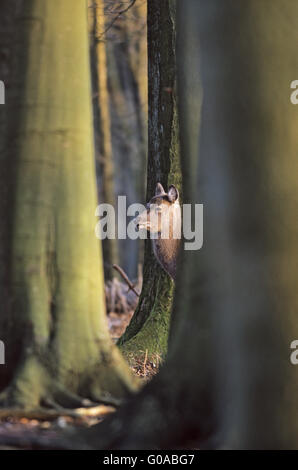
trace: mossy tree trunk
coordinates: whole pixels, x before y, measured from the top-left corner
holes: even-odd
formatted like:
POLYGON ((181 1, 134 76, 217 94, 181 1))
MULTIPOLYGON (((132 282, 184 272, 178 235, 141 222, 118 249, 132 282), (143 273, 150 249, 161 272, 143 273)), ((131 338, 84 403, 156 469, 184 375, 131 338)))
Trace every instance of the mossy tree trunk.
MULTIPOLYGON (((10 128, 6 130, 6 145, 2 149, 1 168, 9 161, 13 204, 6 208, 11 215, 13 228, 11 246, 7 259, 9 267, 5 280, 10 295, 9 304, 1 304, 0 337, 5 343, 7 364, 0 369, 1 405, 35 408, 44 404, 51 405, 76 406, 83 403, 81 397, 96 400, 122 396, 135 388, 129 370, 109 337, 106 323, 100 246, 94 232, 96 221, 94 216, 97 203, 93 150, 86 0, 53 0, 49 1, 28 0, 18 3, 19 7, 16 14, 11 87, 5 110, 10 128)), ((5 174, 1 172, 1 186, 6 185, 5 174)))
MULTIPOLYGON (((149 108, 148 123, 147 191, 146 198, 147 202, 154 195, 156 183, 160 181, 165 188, 174 183, 181 191, 181 175, 179 157, 177 109, 176 96, 176 71, 175 48, 176 33, 175 16, 175 0, 166 0, 162 2, 155 0, 150 0, 147 5, 148 11, 147 29, 148 33, 148 104, 149 108)), ((164 358, 167 350, 168 334, 174 287, 174 283, 165 271, 159 265, 152 252, 151 241, 147 239, 145 246, 143 277, 143 286, 139 302, 130 324, 119 342, 120 349, 128 357, 145 355, 147 349, 148 357, 164 358)))

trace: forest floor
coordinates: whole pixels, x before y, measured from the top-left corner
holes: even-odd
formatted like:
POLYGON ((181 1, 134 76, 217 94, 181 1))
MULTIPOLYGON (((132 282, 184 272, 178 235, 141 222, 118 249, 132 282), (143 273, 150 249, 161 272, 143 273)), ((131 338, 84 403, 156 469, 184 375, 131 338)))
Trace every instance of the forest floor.
MULTIPOLYGON (((108 324, 110 333, 113 341, 116 343, 119 338, 121 337, 129 323, 133 314, 133 311, 128 311, 123 313, 118 313, 112 312, 108 314, 108 324)), ((138 358, 138 359, 134 357, 134 361, 130 361, 135 365, 131 366, 130 364, 132 370, 135 375, 144 380, 149 380, 157 373, 158 369, 158 359, 154 362, 148 360, 147 355, 145 350, 144 357, 138 358)))
MULTIPOLYGON (((18 416, 6 414, 5 410, 0 410, 0 442, 1 436, 10 435, 20 436, 26 442, 26 436, 35 435, 43 431, 57 432, 70 426, 75 427, 89 427, 102 421, 108 415, 116 411, 113 406, 100 405, 93 408, 79 409, 73 410, 67 414, 53 413, 51 417, 47 416, 43 416, 39 413, 24 413, 18 412, 18 416)), ((107 316, 109 329, 113 342, 116 343, 118 339, 124 332, 133 314, 133 310, 127 310, 120 313, 114 312, 110 312, 107 316)), ((134 365, 132 369, 133 373, 143 381, 148 381, 157 373, 158 369, 157 365, 148 361, 145 353, 145 357, 134 365)), ((0 446, 0 450, 13 449, 16 447, 0 446)), ((22 448, 31 448, 24 445, 22 448)))

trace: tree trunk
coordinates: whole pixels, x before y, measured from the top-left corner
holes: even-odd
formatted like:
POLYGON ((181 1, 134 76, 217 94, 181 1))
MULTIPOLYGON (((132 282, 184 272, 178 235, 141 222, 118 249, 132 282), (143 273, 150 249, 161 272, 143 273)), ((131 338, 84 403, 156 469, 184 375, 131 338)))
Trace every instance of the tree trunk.
POLYGON ((130 8, 123 19, 123 47, 125 55, 127 58, 128 66, 135 109, 139 147, 139 151, 138 158, 140 162, 136 176, 137 192, 138 196, 142 201, 145 196, 146 191, 146 162, 148 142, 148 82, 147 72, 148 68, 147 51, 147 36, 146 32, 147 14, 147 1, 137 0, 133 8, 130 8), (136 22, 139 30, 135 32, 136 22))
MULTIPOLYGON (((5 85, 5 91, 6 105, 0 105, 0 163, 1 171, 0 176, 1 180, 0 189, 0 220, 2 221, 0 225, 0 287, 1 309, 3 311, 9 312, 11 308, 11 295, 9 281, 10 269, 9 256, 11 250, 12 228, 11 206, 12 202, 13 184, 12 176, 11 172, 13 155, 8 150, 10 146, 10 136, 8 131, 11 125, 15 125, 15 116, 9 116, 7 112, 7 106, 15 96, 16 91, 16 87, 12 87, 12 70, 14 59, 15 20, 15 12, 20 2, 19 0, 6 0, 1 3, 0 30, 0 76, 5 85)), ((1 376, 7 381, 7 368, 1 367, 1 376)), ((3 339, 0 330, 0 340, 3 339)))
MULTIPOLYGON (((43 404, 75 406, 83 402, 80 396, 94 400, 120 397, 135 388, 128 368, 110 340, 106 324, 100 247, 94 233, 95 223, 96 191, 93 152, 86 2, 82 0, 41 2, 37 0, 25 0, 14 21, 17 26, 15 33, 14 67, 9 101, 6 106, 10 127, 7 131, 10 141, 3 151, 0 163, 11 160, 11 174, 14 205, 6 208, 12 213, 13 235, 8 258, 9 272, 5 279, 10 295, 10 307, 1 311, 0 336, 6 345, 6 365, 1 368, 0 386, 2 390, 1 403, 7 406, 34 408, 43 404)), ((7 183, 1 170, 1 187, 7 183)))
MULTIPOLYGON (((115 166, 115 178, 116 194, 127 196, 127 206, 133 203, 144 201, 145 192, 147 142, 147 111, 145 110, 148 98, 147 87, 147 33, 146 29, 147 13, 146 1, 138 0, 121 16, 106 33, 106 45, 108 64, 108 78, 111 103, 112 143, 115 166), (135 73, 134 65, 137 69, 137 73, 135 73)), ((136 278, 137 272, 138 260, 143 260, 143 242, 127 239, 120 239, 118 242, 120 263, 131 279, 136 278)), ((107 25, 111 24, 114 16, 107 14, 107 25)))
MULTIPOLYGON (((106 45, 105 28, 106 28, 105 21, 104 0, 96 0, 96 5, 94 5, 95 16, 94 21, 94 33, 96 60, 96 71, 97 83, 96 90, 98 94, 97 104, 98 102, 99 126, 99 143, 98 162, 100 170, 100 180, 101 186, 102 202, 110 204, 115 208, 114 162, 113 161, 111 128, 110 109, 108 86, 106 45)), ((106 280, 112 279, 114 276, 113 264, 118 264, 118 246, 117 239, 107 239, 102 241, 104 265, 104 271, 106 280)))
MULTIPOLYGON (((176 31, 175 22, 175 0, 160 1, 156 0, 150 0, 147 5, 148 9, 148 86, 149 116, 148 145, 147 182, 147 201, 154 195, 156 183, 160 181, 166 189, 170 184, 176 184, 181 191, 181 176, 179 156, 176 91, 176 73, 175 50, 176 31)), ((143 274, 143 287, 139 303, 130 324, 119 342, 120 348, 128 358, 145 355, 147 350, 149 357, 164 358, 167 350, 168 334, 173 295, 174 283, 165 271, 159 265, 152 252, 151 241, 147 240, 145 244, 145 254, 143 274)))
POLYGON ((201 66, 204 91, 201 138, 201 194, 206 208, 205 229, 206 249, 202 251, 201 261, 209 273, 209 288, 212 293, 212 311, 217 348, 217 367, 213 370, 218 382, 217 406, 219 423, 218 443, 228 448, 290 449, 298 447, 298 370, 290 361, 290 343, 298 338, 297 310, 298 306, 298 221, 297 217, 298 185, 297 175, 298 169, 298 109, 290 102, 291 82, 298 77, 297 34, 298 3, 290 0, 275 0, 269 3, 265 0, 253 0, 241 2, 215 0, 208 2, 200 0, 200 13, 198 23, 201 39, 201 66))

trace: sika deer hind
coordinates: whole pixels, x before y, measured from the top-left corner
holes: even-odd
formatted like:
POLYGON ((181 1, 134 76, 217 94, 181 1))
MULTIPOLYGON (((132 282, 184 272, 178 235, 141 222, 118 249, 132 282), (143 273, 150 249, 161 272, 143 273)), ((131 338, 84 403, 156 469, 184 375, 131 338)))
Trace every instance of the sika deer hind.
POLYGON ((175 186, 171 185, 166 193, 162 185, 157 183, 155 194, 147 205, 147 209, 140 214, 135 220, 136 225, 141 229, 145 229, 150 233, 150 237, 152 241, 153 250, 156 258, 164 270, 175 280, 177 261, 179 251, 181 234, 181 208, 179 202, 179 193, 175 186))

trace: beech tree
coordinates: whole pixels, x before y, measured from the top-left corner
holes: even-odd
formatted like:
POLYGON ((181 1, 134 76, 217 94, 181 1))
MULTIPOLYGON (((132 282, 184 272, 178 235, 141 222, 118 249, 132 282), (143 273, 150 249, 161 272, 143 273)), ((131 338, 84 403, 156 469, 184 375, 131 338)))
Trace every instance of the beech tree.
POLYGON ((31 408, 60 405, 70 407, 84 404, 83 399, 112 401, 135 389, 135 383, 126 364, 109 337, 105 315, 101 250, 94 231, 96 223, 95 210, 97 206, 93 146, 87 16, 86 0, 54 0, 48 1, 28 0, 15 2, 14 8, 10 8, 11 1, 4 2, 8 14, 13 15, 11 25, 15 25, 9 43, 11 58, 10 82, 5 112, 8 117, 6 126, 1 126, 1 157, 0 162, 1 188, 9 186, 8 203, 1 205, 4 224, 2 231, 7 251, 2 253, 7 266, 5 273, 1 270, 1 291, 6 292, 5 301, 1 304, 0 337, 5 344, 6 364, 0 370, 1 406, 31 408))

